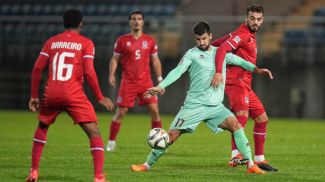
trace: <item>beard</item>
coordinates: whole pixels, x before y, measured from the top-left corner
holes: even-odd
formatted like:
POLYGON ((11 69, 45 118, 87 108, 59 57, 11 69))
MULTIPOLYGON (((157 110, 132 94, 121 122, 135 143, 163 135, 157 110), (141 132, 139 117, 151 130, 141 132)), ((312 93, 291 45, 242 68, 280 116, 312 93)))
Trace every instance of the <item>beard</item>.
POLYGON ((259 31, 260 27, 252 25, 253 26, 251 26, 247 24, 248 29, 249 27, 250 32, 254 33, 259 31))
POLYGON ((200 49, 202 51, 207 51, 209 48, 211 43, 208 44, 208 45, 204 47, 202 46, 197 46, 199 50, 200 49))

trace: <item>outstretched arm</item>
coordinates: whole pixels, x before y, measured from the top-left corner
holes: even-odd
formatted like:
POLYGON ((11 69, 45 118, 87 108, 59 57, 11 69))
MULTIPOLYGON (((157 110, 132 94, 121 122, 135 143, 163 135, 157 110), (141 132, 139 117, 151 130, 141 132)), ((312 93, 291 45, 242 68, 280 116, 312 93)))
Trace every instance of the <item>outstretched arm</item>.
POLYGON ((273 77, 272 73, 269 69, 263 68, 257 68, 257 67, 253 70, 255 71, 253 72, 258 74, 267 76, 271 79, 273 79, 273 77))
POLYGON ((188 69, 192 62, 191 58, 185 54, 184 56, 179 63, 178 66, 168 73, 168 74, 165 79, 161 82, 155 87, 149 88, 147 92, 144 93, 145 97, 148 98, 158 94, 159 93, 165 88, 174 82, 188 69))
POLYGON ((230 53, 229 52, 226 56, 226 63, 242 67, 242 68, 251 72, 253 72, 261 75, 265 75, 269 77, 271 79, 273 79, 273 76, 270 70, 263 68, 261 69, 257 67, 253 64, 234 54, 230 53))

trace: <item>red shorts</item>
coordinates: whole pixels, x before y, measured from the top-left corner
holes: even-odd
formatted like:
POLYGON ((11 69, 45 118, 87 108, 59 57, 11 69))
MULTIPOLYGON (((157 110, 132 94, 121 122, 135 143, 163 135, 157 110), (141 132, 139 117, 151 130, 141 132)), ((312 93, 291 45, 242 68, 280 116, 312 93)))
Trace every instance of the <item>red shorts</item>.
POLYGON ((48 125, 54 123, 56 118, 62 111, 66 111, 74 121, 75 125, 76 124, 83 122, 97 122, 97 119, 95 111, 92 105, 88 99, 85 95, 84 95, 77 98, 71 99, 65 99, 57 98, 45 97, 42 101, 40 105, 40 111, 38 116, 39 120, 48 125))
POLYGON ((143 94, 148 90, 146 89, 153 87, 153 85, 151 81, 147 81, 149 82, 141 83, 142 84, 136 83, 126 83, 121 82, 121 83, 116 101, 116 105, 122 107, 126 107, 130 108, 134 106, 136 98, 137 99, 138 97, 138 105, 142 106, 145 105, 154 103, 158 103, 158 97, 156 96, 152 97, 149 99, 144 98, 143 94))
POLYGON ((225 90, 229 103, 231 111, 235 113, 242 110, 248 110, 249 112, 249 116, 254 119, 264 113, 265 111, 264 107, 257 95, 256 95, 252 89, 244 85, 238 84, 227 84, 225 90))

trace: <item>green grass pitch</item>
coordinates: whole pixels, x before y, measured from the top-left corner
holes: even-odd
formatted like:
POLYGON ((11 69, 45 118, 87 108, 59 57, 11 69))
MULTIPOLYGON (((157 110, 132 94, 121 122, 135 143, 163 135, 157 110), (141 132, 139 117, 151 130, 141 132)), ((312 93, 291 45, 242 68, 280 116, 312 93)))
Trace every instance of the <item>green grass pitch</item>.
MULTIPOLYGON (((225 132, 215 135, 202 123, 194 133, 183 135, 153 167, 150 172, 142 173, 135 173, 130 171, 130 165, 144 162, 150 150, 146 142, 146 135, 150 129, 149 116, 129 114, 125 118, 118 137, 118 149, 112 153, 105 152, 105 171, 110 182, 127 182, 131 181, 148 182, 176 182, 241 181, 325 181, 325 121, 313 120, 273 119, 269 122, 266 149, 266 156, 270 163, 280 170, 276 173, 268 173, 264 175, 258 175, 246 174, 245 167, 230 168, 226 166, 229 159, 230 145, 229 133, 225 132)), ((50 127, 46 144, 41 162, 39 181, 54 182, 64 181, 75 182, 88 182, 93 180, 92 160, 89 149, 88 139, 79 126, 72 124, 72 120, 65 114, 61 114, 55 124, 50 127)), ((0 182, 23 182, 30 168, 32 139, 37 122, 35 113, 18 111, 0 111, 0 182)), ((107 141, 108 127, 113 114, 98 114, 99 123, 105 145, 107 141)), ((170 115, 163 115, 164 128, 168 128, 169 124, 174 117, 170 115)), ((246 132, 252 143, 252 121, 249 121, 246 132)))

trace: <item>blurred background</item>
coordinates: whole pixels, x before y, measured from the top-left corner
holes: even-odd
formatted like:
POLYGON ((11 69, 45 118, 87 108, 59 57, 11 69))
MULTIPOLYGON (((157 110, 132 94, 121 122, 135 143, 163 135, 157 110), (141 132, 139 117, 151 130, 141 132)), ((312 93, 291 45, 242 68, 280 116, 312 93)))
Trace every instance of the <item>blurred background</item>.
MULTIPOLYGON (((16 109, 27 110, 27 105, 30 95, 30 78, 33 65, 38 56, 44 42, 50 37, 63 31, 62 15, 65 10, 71 8, 77 8, 83 13, 85 25, 82 33, 94 41, 96 48, 95 66, 103 93, 115 100, 117 90, 108 85, 108 70, 109 60, 112 55, 114 42, 118 35, 129 33, 128 13, 133 10, 141 10, 145 15, 145 32, 155 37, 159 47, 159 56, 162 62, 164 76, 177 65, 184 52, 195 45, 193 34, 193 25, 199 21, 208 21, 212 28, 214 38, 220 37, 234 30, 244 21, 247 5, 253 2, 263 4, 265 11, 265 20, 261 30, 257 33, 258 55, 257 66, 269 68, 273 72, 275 79, 271 81, 264 77, 254 77, 253 87, 265 106, 269 116, 274 117, 325 118, 325 17, 325 0, 262 0, 258 1, 242 0, 202 0, 198 1, 190 0, 105 0, 77 0, 0 0, 0 109, 16 109)), ((174 84, 167 88, 166 94, 160 97, 160 113, 177 113, 184 100, 189 83, 187 75, 183 77, 174 84)), ((89 97, 95 103, 94 97, 89 88, 85 85, 89 97)), ((137 106, 131 112, 145 112, 145 109, 137 106)), ((98 104, 94 104, 98 111, 104 111, 98 104)), ((43 83, 46 79, 46 74, 44 74, 43 83)), ((120 77, 121 70, 117 73, 120 77)))

